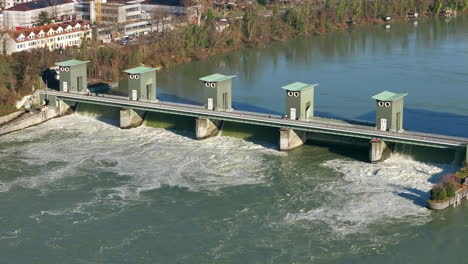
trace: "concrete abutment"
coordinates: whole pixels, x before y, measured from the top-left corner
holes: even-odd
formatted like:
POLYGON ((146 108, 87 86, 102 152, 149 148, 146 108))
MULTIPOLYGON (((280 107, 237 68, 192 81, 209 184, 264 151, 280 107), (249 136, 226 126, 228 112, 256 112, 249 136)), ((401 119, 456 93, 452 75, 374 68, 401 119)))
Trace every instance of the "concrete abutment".
POLYGON ((380 139, 372 139, 370 142, 369 154, 369 158, 370 162, 374 164, 379 163, 384 161, 390 157, 392 152, 391 148, 382 140, 380 139))
POLYGON ((306 139, 306 132, 298 131, 294 131, 293 129, 287 128, 280 128, 280 133, 279 148, 282 152, 283 151, 291 150, 303 145, 305 143, 306 139))
POLYGON ((195 126, 196 140, 201 140, 218 135, 221 129, 222 123, 222 121, 217 120, 213 120, 213 121, 205 117, 200 117, 196 119, 195 126))
POLYGON ((62 116, 66 115, 71 114, 74 112, 78 105, 78 103, 68 103, 64 101, 60 100, 57 100, 57 106, 59 110, 59 115, 62 116))
POLYGON ((145 114, 147 112, 143 111, 138 111, 131 109, 121 109, 120 112, 120 127, 121 129, 125 129, 134 128, 139 126, 143 123, 145 114))
MULTIPOLYGON (((468 166, 468 143, 465 148, 466 153, 465 154, 465 166, 468 166)), ((468 200, 468 197, 467 198, 468 200)))

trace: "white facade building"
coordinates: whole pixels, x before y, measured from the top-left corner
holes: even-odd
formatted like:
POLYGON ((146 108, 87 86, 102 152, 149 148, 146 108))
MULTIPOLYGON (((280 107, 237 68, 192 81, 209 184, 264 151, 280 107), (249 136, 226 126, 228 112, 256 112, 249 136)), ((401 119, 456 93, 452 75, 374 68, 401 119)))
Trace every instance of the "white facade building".
POLYGON ((77 20, 75 21, 70 21, 25 29, 19 30, 11 30, 0 35, 0 50, 4 50, 3 43, 7 43, 5 49, 8 54, 38 48, 47 48, 51 50, 56 49, 65 48, 73 46, 79 46, 84 39, 91 40, 91 27, 87 21, 83 20, 77 20))
POLYGON ((3 31, 4 29, 3 16, 3 12, 0 11, 0 31, 3 31))
POLYGON ((142 10, 151 15, 152 16, 159 14, 157 13, 170 16, 179 15, 185 15, 186 13, 186 9, 183 5, 180 0, 145 0, 145 1, 141 3, 142 10))
POLYGON ((95 24, 97 39, 103 42, 109 42, 113 40, 132 35, 136 36, 150 32, 161 30, 163 26, 160 19, 153 19, 156 13, 161 14, 164 18, 166 22, 164 28, 173 28, 169 23, 172 16, 185 14, 185 9, 179 0, 100 0, 100 2, 94 1, 78 1, 75 6, 75 11, 76 15, 88 20, 95 24))
POLYGON ((51 2, 46 0, 38 0, 40 1, 28 2, 16 5, 10 8, 3 11, 3 24, 5 29, 15 29, 16 27, 20 27, 27 28, 34 27, 38 20, 38 16, 40 12, 46 11, 51 17, 55 18, 59 18, 63 16, 73 16, 75 13, 75 2, 72 0, 53 0, 55 1, 54 5, 51 5, 51 2))
POLYGON ((4 2, 5 7, 3 8, 7 9, 19 4, 34 1, 32 0, 3 0, 4 2))

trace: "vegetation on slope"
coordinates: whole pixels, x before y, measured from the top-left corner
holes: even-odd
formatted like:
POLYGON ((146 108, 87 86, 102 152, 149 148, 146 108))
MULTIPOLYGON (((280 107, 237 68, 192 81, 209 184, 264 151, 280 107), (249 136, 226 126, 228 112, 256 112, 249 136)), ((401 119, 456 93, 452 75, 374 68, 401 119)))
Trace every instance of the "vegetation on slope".
POLYGON ((117 81, 123 69, 143 63, 147 65, 167 67, 172 65, 247 46, 262 46, 272 42, 290 39, 294 37, 320 34, 348 27, 349 20, 357 24, 381 23, 384 16, 390 16, 395 19, 402 18, 409 12, 417 12, 422 16, 438 15, 445 8, 453 8, 465 13, 468 9, 468 0, 328 0, 285 7, 274 3, 268 4, 264 1, 247 6, 241 13, 241 19, 232 19, 229 27, 222 31, 216 31, 215 14, 214 10, 208 10, 201 25, 188 25, 172 31, 164 31, 146 38, 142 38, 134 45, 123 47, 116 45, 91 45, 85 42, 78 48, 51 51, 45 50, 37 50, 17 53, 10 56, 0 54, 0 97, 0 115, 12 110, 2 110, 11 108, 17 98, 42 86, 40 76, 43 70, 51 66, 57 61, 73 58, 92 61, 88 67, 89 78, 104 81, 117 81))

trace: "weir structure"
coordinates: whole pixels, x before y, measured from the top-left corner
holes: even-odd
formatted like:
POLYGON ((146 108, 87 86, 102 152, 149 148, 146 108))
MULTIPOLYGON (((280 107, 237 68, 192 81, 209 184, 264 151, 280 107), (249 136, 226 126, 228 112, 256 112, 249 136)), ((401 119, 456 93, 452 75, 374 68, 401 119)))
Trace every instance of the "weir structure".
MULTIPOLYGON (((390 156, 396 144, 412 145, 440 149, 451 149, 464 154, 468 163, 468 138, 464 138, 407 131, 403 130, 403 97, 408 94, 397 94, 385 91, 373 97, 376 101, 376 126, 359 125, 328 119, 314 117, 314 84, 295 83, 282 87, 286 92, 286 116, 281 116, 234 110, 232 105, 232 76, 215 74, 201 78, 205 96, 203 105, 195 105, 165 102, 157 101, 156 96, 156 68, 141 66, 125 71, 129 76, 129 80, 119 83, 128 87, 129 97, 106 95, 93 95, 76 90, 60 91, 48 91, 49 101, 59 108, 61 113, 69 112, 76 108, 78 104, 89 104, 114 108, 120 112, 120 128, 132 128, 142 124, 147 113, 155 115, 174 116, 174 120, 180 117, 186 120, 193 118, 194 130, 197 139, 201 140, 218 135, 221 131, 225 122, 272 128, 276 131, 280 150, 291 150, 300 146, 308 141, 343 145, 369 147, 369 162, 376 163, 383 161, 390 156)), ((40 97, 44 98, 45 91, 40 91, 40 97)))

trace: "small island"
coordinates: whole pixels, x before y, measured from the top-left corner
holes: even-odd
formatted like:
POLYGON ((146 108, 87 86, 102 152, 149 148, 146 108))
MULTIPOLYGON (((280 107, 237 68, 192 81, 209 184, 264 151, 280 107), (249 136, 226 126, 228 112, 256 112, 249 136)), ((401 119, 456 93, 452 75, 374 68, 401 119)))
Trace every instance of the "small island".
POLYGON ((465 179, 468 177, 468 168, 466 163, 457 173, 444 175, 441 181, 433 186, 430 193, 431 194, 430 199, 427 200, 427 208, 435 210, 441 210, 446 208, 451 205, 454 207, 460 205, 462 199, 465 198, 468 200, 468 180, 465 179))

